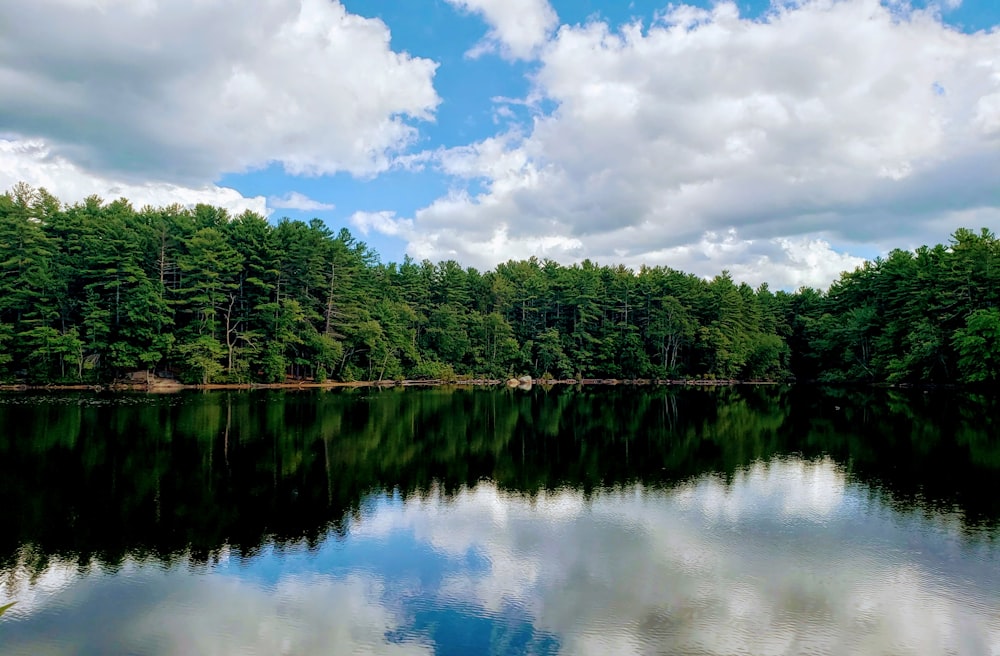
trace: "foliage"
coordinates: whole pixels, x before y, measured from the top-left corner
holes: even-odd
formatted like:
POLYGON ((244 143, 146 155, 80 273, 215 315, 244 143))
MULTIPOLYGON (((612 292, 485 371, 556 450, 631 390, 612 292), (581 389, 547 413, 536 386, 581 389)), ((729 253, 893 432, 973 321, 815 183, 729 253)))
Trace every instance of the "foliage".
POLYGON ((416 365, 409 371, 409 377, 414 380, 429 380, 452 381, 457 378, 453 369, 450 365, 436 361, 427 361, 416 365))
POLYGON ((909 383, 996 382, 1000 299, 1000 243, 991 231, 956 230, 949 244, 890 253, 841 276, 826 293, 806 288, 790 293, 738 283, 725 271, 709 281, 665 267, 600 266, 590 261, 566 266, 536 258, 507 262, 483 273, 451 261, 386 263, 345 229, 335 233, 320 221, 270 221, 249 211, 237 216, 207 205, 135 209, 125 198, 108 203, 96 196, 65 206, 45 191, 20 183, 0 197, 0 380, 40 383, 98 382, 136 371, 169 371, 189 382, 231 381, 449 379, 459 376, 505 377, 516 371, 538 377, 747 379, 909 383))
POLYGON ((967 317, 965 328, 956 331, 953 342, 959 355, 958 366, 964 381, 973 383, 1000 382, 1000 311, 995 307, 988 310, 977 310, 967 317))

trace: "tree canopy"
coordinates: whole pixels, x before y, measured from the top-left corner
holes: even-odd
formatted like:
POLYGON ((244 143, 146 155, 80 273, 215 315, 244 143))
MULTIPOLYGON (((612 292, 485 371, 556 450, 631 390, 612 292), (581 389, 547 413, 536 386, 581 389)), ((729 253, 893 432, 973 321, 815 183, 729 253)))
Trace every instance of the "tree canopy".
POLYGON ((959 229, 946 245, 894 251, 840 277, 827 292, 806 288, 791 293, 737 283, 726 271, 709 280, 664 267, 625 268, 586 261, 568 266, 547 260, 508 261, 484 273, 452 261, 387 263, 345 228, 335 233, 321 221, 269 220, 250 211, 234 216, 215 206, 135 208, 124 198, 109 203, 93 195, 70 206, 43 190, 20 183, 0 197, 0 380, 34 383, 106 382, 132 370, 169 371, 185 382, 279 382, 291 378, 354 380, 473 377, 691 378, 912 383, 995 383, 1000 375, 1000 243, 991 231, 959 229))

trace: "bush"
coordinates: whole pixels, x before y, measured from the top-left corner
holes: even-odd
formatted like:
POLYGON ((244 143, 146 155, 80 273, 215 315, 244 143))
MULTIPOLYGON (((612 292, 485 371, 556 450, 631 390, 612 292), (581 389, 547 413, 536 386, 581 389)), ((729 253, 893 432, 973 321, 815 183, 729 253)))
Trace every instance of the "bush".
POLYGON ((435 361, 425 361, 414 366, 410 371, 410 378, 416 380, 432 380, 453 381, 457 378, 454 369, 449 365, 435 361))
POLYGON ((365 375, 364 371, 355 365, 349 364, 344 367, 341 377, 342 381, 347 382, 352 382, 365 380, 365 375))

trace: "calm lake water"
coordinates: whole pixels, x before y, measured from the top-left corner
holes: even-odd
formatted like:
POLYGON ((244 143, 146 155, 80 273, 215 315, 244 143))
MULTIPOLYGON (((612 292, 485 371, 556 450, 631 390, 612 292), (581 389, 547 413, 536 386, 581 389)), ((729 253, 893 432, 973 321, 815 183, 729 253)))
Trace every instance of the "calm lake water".
POLYGON ((997 398, 955 393, 854 392, 760 387, 709 389, 537 389, 411 389, 144 395, 7 394, 0 397, 0 605, 16 602, 0 619, 0 653, 7 655, 92 654, 572 654, 1000 654, 1000 405, 997 398))

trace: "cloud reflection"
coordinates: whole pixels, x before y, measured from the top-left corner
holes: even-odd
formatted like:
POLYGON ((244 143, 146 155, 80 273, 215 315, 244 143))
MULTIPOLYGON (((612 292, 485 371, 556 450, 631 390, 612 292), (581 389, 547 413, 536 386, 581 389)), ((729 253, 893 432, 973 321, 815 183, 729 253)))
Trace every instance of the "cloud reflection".
POLYGON ((385 637, 398 628, 398 618, 379 603, 382 593, 378 579, 357 575, 338 580, 319 575, 283 577, 273 589, 234 576, 200 575, 178 568, 164 571, 146 567, 126 576, 97 575, 81 579, 65 587, 58 603, 44 606, 22 620, 6 624, 0 642, 4 654, 42 656, 62 654, 97 654, 128 653, 173 656, 203 655, 352 654, 403 656, 433 653, 425 644, 391 642, 385 637))
POLYGON ((994 546, 964 547, 951 522, 898 514, 864 488, 850 483, 841 469, 830 460, 809 462, 794 458, 756 464, 728 481, 705 476, 669 491, 631 488, 598 493, 586 501, 581 493, 566 491, 540 494, 535 500, 508 494, 487 483, 448 499, 438 494, 383 507, 353 529, 356 536, 370 538, 382 532, 406 530, 451 558, 476 550, 491 563, 482 577, 453 576, 442 585, 444 595, 493 610, 513 604, 526 609, 537 629, 558 636, 565 654, 788 654, 811 653, 862 654, 1000 654, 1000 555, 994 546))
POLYGON ((569 489, 544 492, 532 497, 508 493, 487 482, 449 496, 437 490, 403 500, 396 496, 371 497, 343 540, 331 539, 315 551, 277 554, 266 550, 244 564, 220 566, 196 573, 185 567, 162 569, 131 564, 118 573, 78 573, 56 568, 32 588, 39 594, 0 633, 0 652, 16 654, 107 653, 182 654, 421 654, 425 653, 704 654, 1000 654, 1000 552, 995 541, 968 539, 951 516, 902 512, 870 489, 852 481, 834 461, 787 458, 753 465, 727 479, 705 475, 668 490, 631 486, 585 494, 569 489))
POLYGON ((843 473, 832 460, 806 461, 797 458, 768 463, 757 463, 737 473, 732 484, 726 484, 720 477, 705 477, 681 487, 674 496, 683 505, 697 508, 709 519, 724 519, 735 522, 746 521, 751 514, 763 520, 773 518, 780 521, 792 518, 821 522, 836 512, 845 501, 846 483, 843 473))

